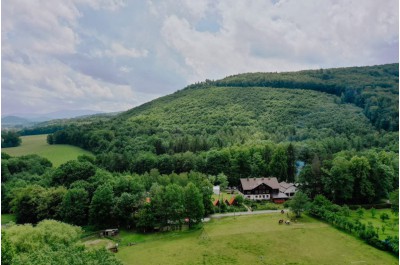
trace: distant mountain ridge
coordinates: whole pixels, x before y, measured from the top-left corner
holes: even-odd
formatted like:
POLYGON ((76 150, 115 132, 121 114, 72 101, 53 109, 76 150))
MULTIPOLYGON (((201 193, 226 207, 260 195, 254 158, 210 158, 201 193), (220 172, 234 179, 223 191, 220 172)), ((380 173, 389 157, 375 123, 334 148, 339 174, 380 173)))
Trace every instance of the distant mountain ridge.
POLYGON ((58 119, 69 119, 78 117, 94 115, 99 114, 103 114, 104 112, 89 110, 63 110, 47 113, 42 114, 22 113, 17 113, 13 115, 2 116, 1 121, 2 127, 17 126, 21 127, 32 126, 38 123, 58 119))
POLYGON ((4 116, 6 117, 2 117, 1 122, 3 124, 8 124, 12 125, 23 124, 31 123, 32 122, 27 119, 16 116, 4 116))

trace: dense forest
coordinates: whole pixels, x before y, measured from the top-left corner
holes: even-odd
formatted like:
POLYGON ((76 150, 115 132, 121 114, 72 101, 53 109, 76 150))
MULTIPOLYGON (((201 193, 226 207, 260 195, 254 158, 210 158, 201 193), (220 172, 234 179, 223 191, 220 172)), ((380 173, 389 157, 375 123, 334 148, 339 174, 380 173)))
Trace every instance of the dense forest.
POLYGON ((192 85, 180 91, 139 106, 108 120, 93 121, 82 125, 73 124, 48 136, 49 144, 73 144, 96 153, 96 165, 111 172, 126 172, 140 174, 156 169, 162 174, 180 173, 194 171, 210 175, 224 174, 228 177, 229 185, 236 186, 242 177, 275 176, 280 180, 300 182, 308 195, 313 196, 321 193, 338 203, 354 203, 378 201, 387 197, 387 193, 398 187, 398 64, 376 66, 315 70, 286 73, 265 73, 243 74, 192 85), (332 194, 332 186, 346 185, 349 189, 343 196, 338 193, 332 194), (296 162, 306 165, 300 175, 296 162), (315 181, 319 185, 309 185, 315 181), (383 184, 376 185, 377 180, 383 184))
POLYGON ((187 212, 192 206, 185 203, 185 196, 198 196, 197 207, 201 211, 194 213, 193 222, 214 210, 210 205, 211 186, 226 181, 228 186, 237 186, 241 177, 275 176, 279 180, 299 183, 302 191, 312 198, 321 194, 335 203, 348 204, 372 203, 387 199, 390 192, 398 188, 398 133, 397 129, 398 105, 398 64, 388 65, 294 72, 290 73, 261 73, 232 76, 218 81, 208 81, 190 86, 173 94, 155 100, 112 117, 91 118, 63 124, 48 124, 44 127, 34 128, 31 133, 55 129, 47 138, 49 144, 72 144, 94 152, 95 157, 80 157, 79 161, 71 161, 55 169, 47 160, 34 156, 16 158, 2 154, 2 212, 15 212, 19 223, 30 222, 35 224, 46 217, 79 225, 90 224, 101 226, 114 224, 131 225, 143 230, 167 226, 167 220, 176 220, 175 226, 181 226, 183 216, 165 216, 169 201, 176 209, 169 214, 187 212), (181 196, 176 204, 170 200, 181 196), (136 213, 126 217, 125 212, 136 213))
POLYGON ((34 155, 18 157, 11 157, 2 152, 2 213, 13 212, 16 216, 17 223, 26 223, 35 224, 45 219, 50 219, 62 221, 76 225, 91 225, 97 228, 117 227, 134 228, 143 231, 151 231, 156 227, 160 229, 180 229, 185 222, 185 218, 189 218, 188 226, 199 223, 204 216, 214 212, 211 200, 212 186, 216 181, 227 181, 226 176, 221 175, 213 179, 204 174, 192 171, 187 173, 160 174, 156 168, 142 175, 132 174, 111 173, 95 166, 92 157, 82 156, 75 160, 69 161, 57 168, 53 168, 51 162, 44 158, 34 155))
POLYGON ((379 66, 363 67, 340 68, 332 69, 308 70, 298 72, 278 73, 255 73, 241 74, 224 78, 225 79, 214 81, 207 81, 202 83, 189 86, 189 88, 197 88, 213 86, 232 87, 267 87, 314 90, 340 96, 341 102, 348 103, 352 103, 362 108, 365 114, 376 128, 392 131, 398 131, 399 126, 398 121, 398 77, 399 75, 398 64, 388 64, 379 66))

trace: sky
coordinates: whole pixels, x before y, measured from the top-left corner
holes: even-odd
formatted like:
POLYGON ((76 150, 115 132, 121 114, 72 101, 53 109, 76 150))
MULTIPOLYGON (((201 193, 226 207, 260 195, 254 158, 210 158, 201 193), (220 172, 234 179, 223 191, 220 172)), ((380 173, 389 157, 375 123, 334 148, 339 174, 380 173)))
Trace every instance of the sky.
POLYGON ((208 79, 215 80, 230 75, 247 72, 277 72, 297 70, 399 63, 399 5, 398 0, 223 0, 52 0, 3 0, 1 7, 1 116, 19 113, 45 113, 63 110, 92 110, 102 112, 124 111, 164 95, 170 94, 190 84, 208 79))

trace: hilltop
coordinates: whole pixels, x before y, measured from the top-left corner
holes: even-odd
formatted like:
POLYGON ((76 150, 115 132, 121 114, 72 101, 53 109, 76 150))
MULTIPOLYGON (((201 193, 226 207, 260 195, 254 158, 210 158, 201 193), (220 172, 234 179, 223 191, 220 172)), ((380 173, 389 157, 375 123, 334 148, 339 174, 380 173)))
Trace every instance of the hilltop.
POLYGON ((294 141, 318 141, 330 138, 340 138, 348 143, 348 148, 358 148, 380 147, 396 151, 396 133, 398 129, 398 63, 388 65, 314 70, 286 73, 251 73, 232 76, 216 81, 208 80, 202 83, 191 85, 184 89, 173 94, 157 99, 125 112, 108 121, 93 123, 89 126, 73 127, 54 136, 54 143, 69 143, 77 145, 97 153, 114 152, 134 154, 143 151, 159 154, 165 153, 196 152, 235 145, 268 140, 275 142, 294 141), (78 139, 74 134, 79 133, 78 139))

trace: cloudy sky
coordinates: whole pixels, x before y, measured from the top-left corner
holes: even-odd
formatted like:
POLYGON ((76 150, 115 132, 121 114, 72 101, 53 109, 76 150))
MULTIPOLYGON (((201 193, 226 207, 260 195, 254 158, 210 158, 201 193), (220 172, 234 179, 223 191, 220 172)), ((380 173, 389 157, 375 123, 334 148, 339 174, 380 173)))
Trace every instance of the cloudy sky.
POLYGON ((268 72, 392 63, 399 61, 399 0, 248 0, 169 0, 165 1, 143 0, 3 0, 1 10, 1 53, 2 115, 17 113, 44 113, 61 110, 86 109, 106 112, 126 110, 158 97, 169 94, 191 83, 208 79, 219 79, 236 73, 260 71, 268 72))

